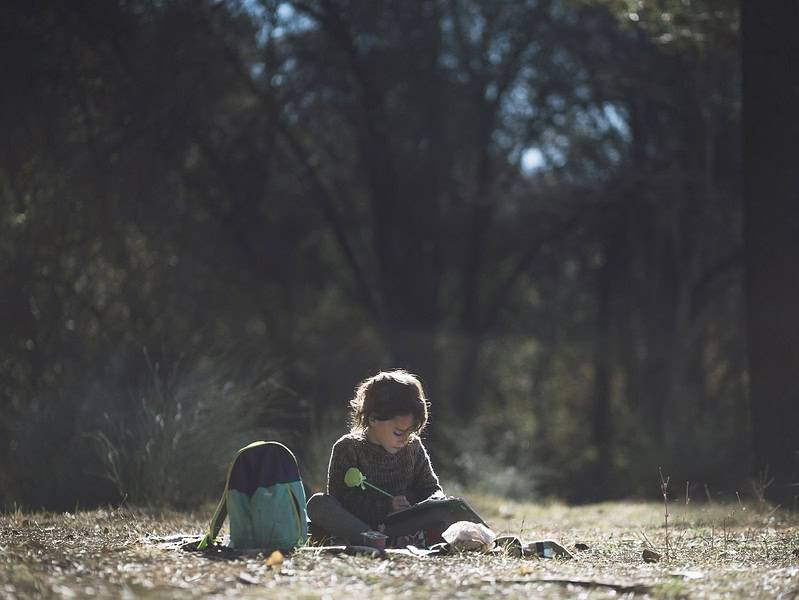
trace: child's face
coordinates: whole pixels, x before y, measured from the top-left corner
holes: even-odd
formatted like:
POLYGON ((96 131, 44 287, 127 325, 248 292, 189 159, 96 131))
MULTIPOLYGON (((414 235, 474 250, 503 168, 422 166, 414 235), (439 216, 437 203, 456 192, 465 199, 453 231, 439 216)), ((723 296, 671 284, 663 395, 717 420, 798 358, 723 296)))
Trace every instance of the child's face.
POLYGON ((367 439, 372 442, 380 445, 388 452, 392 454, 399 452, 407 443, 410 436, 416 429, 416 424, 412 415, 404 415, 385 420, 380 420, 373 417, 369 417, 369 425, 367 431, 367 439))

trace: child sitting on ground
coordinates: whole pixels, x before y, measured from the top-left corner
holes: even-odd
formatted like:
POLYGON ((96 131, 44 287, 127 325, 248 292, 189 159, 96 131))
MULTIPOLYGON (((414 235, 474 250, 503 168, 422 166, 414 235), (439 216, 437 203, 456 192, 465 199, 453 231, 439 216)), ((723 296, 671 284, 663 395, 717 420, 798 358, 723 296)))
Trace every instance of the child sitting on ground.
POLYGON ((404 370, 381 372, 361 382, 351 402, 350 432, 336 441, 332 449, 328 471, 327 494, 317 493, 308 500, 307 509, 314 537, 318 537, 320 529, 324 534, 343 539, 352 544, 364 544, 364 532, 379 529, 386 515, 433 497, 444 496, 438 480, 432 468, 428 454, 419 436, 428 420, 428 403, 419 379, 404 370), (344 474, 352 467, 359 469, 371 484, 389 493, 389 497, 372 488, 347 487, 344 474))

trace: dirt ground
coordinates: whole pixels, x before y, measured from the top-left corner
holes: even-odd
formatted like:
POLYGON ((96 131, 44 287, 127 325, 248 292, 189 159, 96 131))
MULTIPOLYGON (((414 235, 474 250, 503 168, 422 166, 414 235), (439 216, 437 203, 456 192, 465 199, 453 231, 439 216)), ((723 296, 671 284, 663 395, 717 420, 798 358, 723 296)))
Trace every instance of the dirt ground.
POLYGON ((213 597, 280 598, 495 598, 499 597, 586 598, 799 598, 799 518, 763 507, 672 504, 666 530, 663 504, 619 503, 575 507, 510 503, 500 499, 466 496, 497 533, 511 533, 527 540, 556 539, 575 554, 574 560, 515 558, 503 553, 483 554, 474 552, 442 557, 391 556, 387 558, 325 554, 314 551, 295 552, 276 568, 267 564, 267 557, 259 552, 236 558, 213 559, 178 548, 182 538, 201 535, 211 514, 211 508, 192 514, 121 508, 72 513, 0 514, 0 598, 78 597, 151 598, 213 597), (645 562, 644 549, 662 555, 656 562, 645 562))

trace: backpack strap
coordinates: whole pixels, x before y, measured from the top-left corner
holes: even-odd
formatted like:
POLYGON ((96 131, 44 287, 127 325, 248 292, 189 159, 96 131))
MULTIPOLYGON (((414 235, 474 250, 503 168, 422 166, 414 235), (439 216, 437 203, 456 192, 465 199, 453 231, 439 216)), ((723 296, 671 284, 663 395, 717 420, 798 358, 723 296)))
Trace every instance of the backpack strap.
POLYGON ((197 543, 197 550, 203 550, 215 543, 219 532, 227 516, 226 493, 227 485, 210 521, 206 535, 197 543))
POLYGON ((224 489, 220 500, 209 523, 207 532, 197 545, 197 550, 204 550, 210 545, 215 544, 217 537, 227 515, 227 495, 230 479, 235 463, 241 454, 251 448, 268 443, 264 441, 256 441, 240 449, 230 464, 228 470, 224 489))

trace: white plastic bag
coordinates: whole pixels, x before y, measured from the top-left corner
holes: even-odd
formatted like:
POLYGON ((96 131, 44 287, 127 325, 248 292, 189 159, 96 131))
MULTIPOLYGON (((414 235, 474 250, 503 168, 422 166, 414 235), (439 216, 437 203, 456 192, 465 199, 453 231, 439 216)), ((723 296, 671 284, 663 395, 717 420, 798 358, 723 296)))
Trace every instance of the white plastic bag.
POLYGON ((493 548, 496 535, 491 529, 482 524, 465 521, 458 521, 449 526, 442 534, 443 539, 454 549, 460 551, 473 550, 488 551, 493 548))

